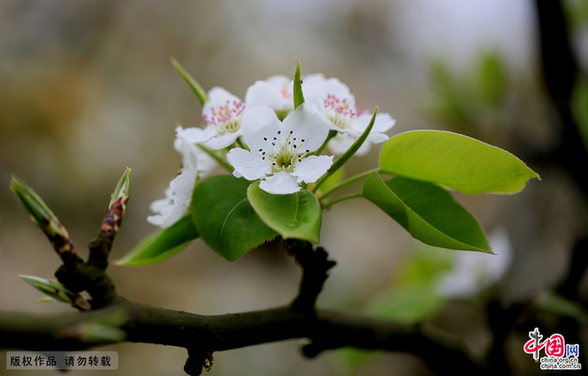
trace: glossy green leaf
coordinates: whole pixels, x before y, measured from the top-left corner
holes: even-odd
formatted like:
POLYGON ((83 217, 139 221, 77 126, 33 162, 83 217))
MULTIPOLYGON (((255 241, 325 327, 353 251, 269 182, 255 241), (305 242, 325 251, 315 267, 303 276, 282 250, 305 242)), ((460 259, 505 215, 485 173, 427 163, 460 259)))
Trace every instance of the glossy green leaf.
POLYGON ((206 179, 195 188, 192 203, 192 219, 201 237, 209 247, 221 256, 230 261, 234 261, 253 248, 276 237, 278 234, 264 223, 252 207, 247 197, 247 189, 250 183, 244 179, 239 179, 229 175, 217 175, 206 179))
POLYGON ((522 161, 507 151, 466 136, 446 131, 423 130, 405 132, 393 137, 386 142, 382 148, 380 156, 380 167, 382 171, 409 178, 441 184, 461 192, 470 194, 487 193, 496 193, 511 194, 522 190, 530 178, 539 178, 539 175, 526 166, 522 161))
POLYGON ((364 183, 362 195, 376 205, 408 231, 415 238, 426 244, 449 249, 478 251, 492 253, 489 244, 481 228, 475 219, 459 204, 454 200, 450 193, 435 184, 399 177, 394 178, 384 182, 380 176, 374 172, 368 177, 364 183))
POLYGON ((271 228, 276 231, 284 238, 292 238, 310 241, 315 244, 319 242, 320 230, 322 219, 322 212, 320 203, 314 194, 307 190, 302 190, 293 194, 283 195, 274 195, 266 192, 259 188, 259 183, 252 183, 247 191, 247 195, 252 206, 263 221, 271 228))
POLYGON ((149 235, 145 238, 132 250, 121 259, 113 262, 117 265, 130 266, 140 266, 153 264, 161 262, 173 256, 181 251, 193 240, 199 236, 197 231, 192 222, 191 218, 188 214, 171 226, 167 228, 163 228, 149 235))

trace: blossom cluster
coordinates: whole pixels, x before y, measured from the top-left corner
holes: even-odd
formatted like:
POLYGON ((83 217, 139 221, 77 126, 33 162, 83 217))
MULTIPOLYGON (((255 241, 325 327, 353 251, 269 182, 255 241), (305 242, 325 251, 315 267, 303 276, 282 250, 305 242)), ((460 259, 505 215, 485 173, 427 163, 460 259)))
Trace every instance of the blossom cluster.
MULTIPOLYGON (((355 98, 347 86, 335 78, 326 79, 321 73, 305 76, 302 86, 305 102, 295 108, 293 87, 294 81, 284 76, 273 76, 263 81, 257 81, 247 89, 244 101, 220 87, 214 87, 207 94, 207 100, 203 103, 202 116, 205 127, 176 128, 175 148, 182 156, 182 168, 180 173, 170 184, 165 192, 166 198, 152 202, 151 209, 156 214, 147 218, 150 223, 162 227, 169 227, 182 217, 188 209, 195 183, 210 174, 224 158, 233 169, 233 175, 252 181, 260 180, 260 188, 271 194, 290 194, 299 191, 303 184, 314 183, 324 175, 332 165, 334 156, 344 154, 369 125, 372 115, 356 106, 355 98)), ((385 142, 388 138, 385 133, 396 122, 387 114, 377 114, 371 132, 356 154, 363 155, 370 150, 371 144, 385 142)))

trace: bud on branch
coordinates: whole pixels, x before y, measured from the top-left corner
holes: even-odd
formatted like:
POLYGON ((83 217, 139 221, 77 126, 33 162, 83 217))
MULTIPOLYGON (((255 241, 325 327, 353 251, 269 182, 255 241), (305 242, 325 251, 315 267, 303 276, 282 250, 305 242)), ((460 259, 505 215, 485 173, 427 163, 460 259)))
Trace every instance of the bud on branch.
POLYGON ((30 215, 33 222, 38 225, 48 238, 56 252, 61 256, 62 260, 66 263, 78 258, 75 252, 75 248, 65 227, 61 224, 59 220, 40 197, 27 185, 15 176, 13 176, 10 188, 20 201, 26 210, 30 215))

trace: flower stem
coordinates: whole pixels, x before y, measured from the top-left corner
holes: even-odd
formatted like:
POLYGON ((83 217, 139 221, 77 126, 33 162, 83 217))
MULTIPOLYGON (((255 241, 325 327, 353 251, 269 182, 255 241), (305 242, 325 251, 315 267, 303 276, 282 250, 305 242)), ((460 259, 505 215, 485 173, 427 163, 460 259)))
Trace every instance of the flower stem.
POLYGON ((240 137, 238 138, 237 138, 236 142, 240 148, 245 149, 243 150, 248 150, 249 152, 249 149, 243 142, 240 137))
POLYGON ((341 197, 322 206, 323 210, 331 208, 334 205, 343 201, 344 201, 355 198, 363 197, 361 193, 357 193, 350 195, 341 197))
POLYGON ((340 189, 355 182, 365 178, 370 174, 373 172, 380 172, 380 169, 372 169, 360 174, 354 176, 347 179, 343 181, 337 185, 324 192, 319 199, 319 201, 323 201, 324 199, 340 189))
POLYGON ((326 147, 329 141, 336 136, 339 132, 335 130, 330 130, 328 135, 322 146, 312 154, 319 156, 321 153, 326 147))
POLYGON ((223 158, 219 156, 212 150, 205 146, 201 144, 197 144, 198 147, 205 152, 215 160, 224 168, 228 171, 232 173, 234 169, 227 161, 223 158))

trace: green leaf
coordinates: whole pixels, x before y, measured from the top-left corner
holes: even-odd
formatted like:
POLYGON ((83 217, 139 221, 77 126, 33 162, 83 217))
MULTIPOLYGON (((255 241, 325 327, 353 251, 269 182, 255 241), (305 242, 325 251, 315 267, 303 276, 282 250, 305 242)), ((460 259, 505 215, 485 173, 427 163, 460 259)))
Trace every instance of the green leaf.
POLYGON ((190 215, 186 215, 170 227, 163 228, 149 235, 145 238, 132 250, 121 259, 113 262, 117 265, 130 266, 140 266, 153 264, 161 262, 173 256, 178 253, 199 236, 197 231, 192 222, 190 215))
POLYGON ((253 248, 276 237, 278 234, 264 223, 252 207, 247 196, 247 189, 250 183, 244 179, 239 179, 229 175, 217 175, 206 179, 195 188, 192 203, 192 219, 202 238, 207 245, 222 257, 230 261, 234 261, 253 248))
POLYGON ((423 130, 405 132, 391 138, 383 146, 380 155, 380 167, 382 171, 409 178, 441 184, 461 192, 470 194, 487 193, 495 193, 510 194, 515 193, 523 189, 529 179, 535 178, 539 179, 539 175, 533 171, 515 156, 506 151, 466 136, 446 131, 423 130))
POLYGON ((259 182, 250 185, 247 191, 247 195, 252 206, 263 221, 271 228, 276 231, 284 238, 292 238, 310 241, 315 244, 319 242, 320 231, 322 219, 322 213, 320 203, 314 194, 307 190, 302 190, 293 194, 283 195, 274 195, 266 192, 259 188, 259 182))
POLYGON ((457 203, 449 193, 437 185, 421 181, 397 177, 384 182, 378 174, 374 172, 365 180, 362 195, 376 205, 408 231, 415 238, 426 244, 449 249, 478 251, 492 253, 485 235, 477 222, 461 205, 457 203))
POLYGON ((300 68, 300 62, 297 58, 297 66, 295 72, 293 83, 293 93, 294 107, 295 109, 300 105, 304 103, 304 99, 302 91, 302 84, 300 68))

